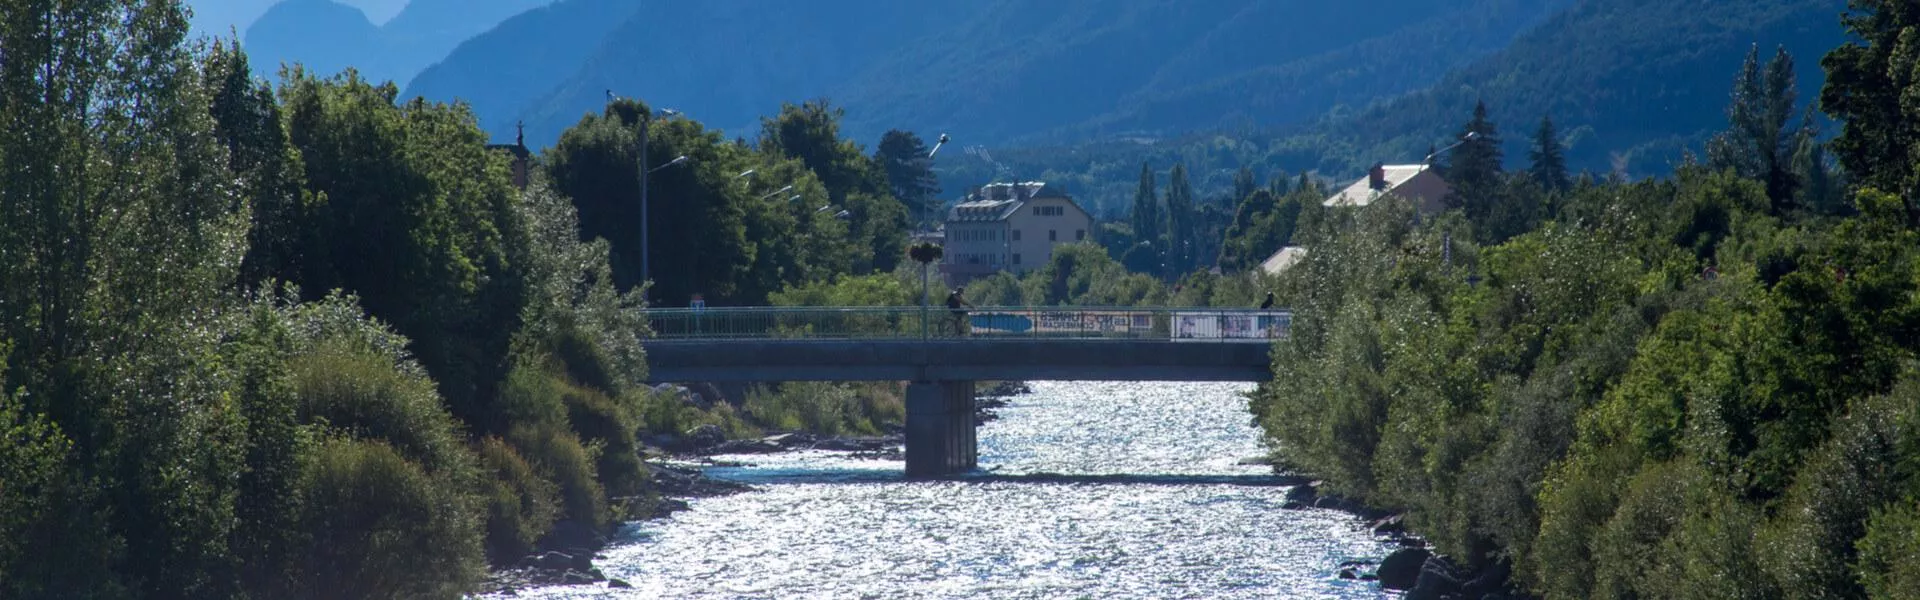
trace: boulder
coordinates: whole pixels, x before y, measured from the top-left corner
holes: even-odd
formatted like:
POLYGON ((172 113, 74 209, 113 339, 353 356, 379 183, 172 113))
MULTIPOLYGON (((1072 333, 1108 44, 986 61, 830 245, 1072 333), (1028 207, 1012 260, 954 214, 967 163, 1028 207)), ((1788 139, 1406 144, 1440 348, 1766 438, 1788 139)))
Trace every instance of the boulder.
POLYGON ((615 578, 607 579, 607 587, 611 589, 630 589, 634 587, 631 584, 621 579, 615 578))
POLYGON ((550 551, 536 557, 532 566, 543 569, 556 570, 562 570, 570 568, 575 562, 574 556, 558 551, 550 551))
POLYGON ((1295 485, 1287 491, 1285 496, 1285 500, 1290 503, 1299 503, 1305 505, 1313 505, 1317 497, 1317 489, 1313 484, 1295 485))
POLYGON ((684 446, 691 449, 704 449, 719 445, 726 442, 725 434, 717 425, 705 424, 690 429, 683 433, 682 437, 684 446))
POLYGON ((1397 535, 1405 532, 1405 529, 1402 515, 1394 515, 1371 522, 1369 528, 1374 535, 1397 535))
POLYGON ((1422 565, 1414 586, 1405 596, 1405 600, 1441 600, 1452 596, 1462 591, 1459 573, 1447 558, 1439 556, 1431 556, 1422 565))
POLYGON ((563 575, 561 581, 562 585, 581 585, 593 583, 594 581, 590 575, 571 570, 567 570, 563 575))
POLYGON ((1381 563, 1376 572, 1383 589, 1404 591, 1412 589, 1416 585, 1425 562, 1434 555, 1425 549, 1403 548, 1388 555, 1381 563))
POLYGON ((1354 568, 1344 568, 1339 571, 1338 578, 1341 579, 1353 580, 1359 578, 1354 568))

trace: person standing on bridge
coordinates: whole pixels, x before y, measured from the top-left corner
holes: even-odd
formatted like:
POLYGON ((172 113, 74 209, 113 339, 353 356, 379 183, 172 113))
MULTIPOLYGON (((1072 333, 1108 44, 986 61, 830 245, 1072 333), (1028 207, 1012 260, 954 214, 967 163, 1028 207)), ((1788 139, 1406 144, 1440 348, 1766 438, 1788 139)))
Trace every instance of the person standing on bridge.
POLYGON ((964 286, 954 288, 945 302, 953 315, 953 323, 956 336, 965 336, 967 332, 967 309, 973 306, 963 298, 964 286))
POLYGON ((1270 310, 1276 302, 1276 298, 1274 292, 1268 292, 1265 297, 1259 308, 1261 310, 1270 310))

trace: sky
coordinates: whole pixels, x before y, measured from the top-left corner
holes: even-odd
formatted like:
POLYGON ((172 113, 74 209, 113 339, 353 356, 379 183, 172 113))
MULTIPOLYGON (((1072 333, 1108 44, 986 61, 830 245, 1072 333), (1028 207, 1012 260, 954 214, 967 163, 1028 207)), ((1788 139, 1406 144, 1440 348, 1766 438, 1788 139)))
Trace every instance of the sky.
MULTIPOLYGON (((246 28, 256 19, 279 0, 184 0, 186 4, 196 13, 192 19, 193 30, 197 33, 219 35, 225 35, 230 28, 244 37, 246 28)), ((372 23, 379 25, 392 18, 407 4, 408 0, 333 0, 341 3, 361 9, 372 23)))

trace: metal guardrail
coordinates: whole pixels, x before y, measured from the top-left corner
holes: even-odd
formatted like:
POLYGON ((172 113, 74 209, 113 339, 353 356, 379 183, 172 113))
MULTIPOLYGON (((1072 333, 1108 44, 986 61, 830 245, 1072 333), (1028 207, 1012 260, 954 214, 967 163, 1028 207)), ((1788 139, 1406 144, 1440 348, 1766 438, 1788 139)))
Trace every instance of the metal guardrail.
POLYGON ((1041 338, 1054 339, 1151 339, 1190 342, 1269 342, 1285 337, 1291 325, 1291 312, 1283 310, 1188 308, 1020 307, 975 307, 958 316, 945 307, 898 306, 894 307, 742 307, 653 309, 645 311, 655 338, 673 340, 768 339, 851 339, 884 340, 1041 338))

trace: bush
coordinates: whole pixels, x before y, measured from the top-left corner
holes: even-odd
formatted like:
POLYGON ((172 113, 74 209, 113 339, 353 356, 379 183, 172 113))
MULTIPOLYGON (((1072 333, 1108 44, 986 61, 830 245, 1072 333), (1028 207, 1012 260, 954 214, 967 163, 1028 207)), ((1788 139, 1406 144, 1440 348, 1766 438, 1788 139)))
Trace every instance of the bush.
POLYGON ((438 477, 453 475, 463 481, 472 463, 457 422, 442 406, 433 382, 424 376, 396 367, 396 358, 345 338, 324 338, 314 348, 291 359, 292 384, 300 400, 299 409, 303 422, 324 424, 331 429, 357 438, 385 440, 409 460, 417 461, 438 477))
POLYGON ((531 551, 534 543, 550 529, 559 512, 558 489, 553 483, 541 478, 527 462, 510 446, 499 438, 486 437, 476 447, 482 469, 491 477, 484 485, 483 500, 486 504, 487 516, 485 549, 489 559, 495 564, 502 564, 525 555, 531 551))
POLYGON ((576 435, 561 424, 536 423, 515 426, 507 438, 540 476, 558 485, 563 517, 598 527, 610 522, 605 491, 595 476, 594 453, 584 446, 576 435))
POLYGON ((606 493, 618 502, 639 499, 649 491, 647 469, 639 460, 636 436, 637 423, 631 412, 600 391, 568 384, 564 398, 572 428, 584 442, 597 449, 595 467, 599 481, 606 493))
POLYGON ((904 422, 905 408, 899 390, 882 387, 858 387, 854 385, 822 382, 794 382, 783 384, 777 389, 756 388, 748 393, 744 409, 752 420, 769 429, 789 431, 805 431, 822 435, 878 434, 884 422, 904 422))
POLYGON ((458 598, 482 576, 482 537, 474 506, 460 482, 435 476, 382 441, 333 438, 323 442, 305 474, 301 528, 310 541, 298 561, 303 582, 295 596, 305 598, 458 598))

